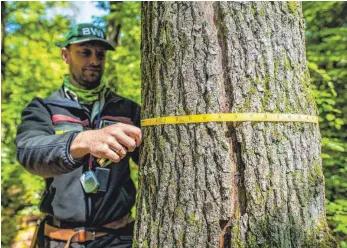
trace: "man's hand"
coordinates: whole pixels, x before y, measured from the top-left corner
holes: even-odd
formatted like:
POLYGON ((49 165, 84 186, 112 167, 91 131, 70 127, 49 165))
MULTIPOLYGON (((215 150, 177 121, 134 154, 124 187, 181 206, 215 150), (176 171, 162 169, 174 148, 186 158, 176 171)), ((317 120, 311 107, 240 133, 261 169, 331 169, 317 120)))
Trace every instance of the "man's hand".
POLYGON ((122 123, 117 123, 101 129, 95 130, 90 130, 79 133, 75 138, 72 143, 70 147, 70 153, 72 158, 76 159, 80 158, 89 153, 96 157, 101 158, 106 158, 111 160, 115 162, 119 162, 123 158, 124 158, 128 150, 131 152, 142 143, 142 134, 140 129, 135 126, 122 123))

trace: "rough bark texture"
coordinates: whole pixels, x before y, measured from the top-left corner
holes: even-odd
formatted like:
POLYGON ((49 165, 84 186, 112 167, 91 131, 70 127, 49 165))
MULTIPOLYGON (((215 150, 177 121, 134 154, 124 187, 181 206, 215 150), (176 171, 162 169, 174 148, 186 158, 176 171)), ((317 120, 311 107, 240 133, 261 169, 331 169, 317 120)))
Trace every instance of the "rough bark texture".
MULTIPOLYGON (((141 155, 140 177, 135 234, 135 247, 335 247, 326 225, 324 202, 324 182, 320 154, 320 137, 318 124, 308 123, 285 123, 243 122, 239 123, 217 123, 166 125, 143 128, 144 140, 141 155)), ((228 112, 240 113, 251 112, 297 113, 313 115, 317 114, 314 101, 309 88, 309 74, 306 64, 304 38, 304 26, 300 3, 291 2, 143 2, 142 13, 142 119, 165 116, 228 112)))

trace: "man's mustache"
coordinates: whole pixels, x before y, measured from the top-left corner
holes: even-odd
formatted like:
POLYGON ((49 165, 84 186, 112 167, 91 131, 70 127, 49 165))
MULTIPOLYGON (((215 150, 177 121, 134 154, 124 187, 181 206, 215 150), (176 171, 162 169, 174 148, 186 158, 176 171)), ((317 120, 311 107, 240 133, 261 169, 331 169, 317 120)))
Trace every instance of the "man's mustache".
POLYGON ((89 67, 87 68, 82 69, 84 70, 97 71, 101 72, 101 68, 99 67, 89 67))

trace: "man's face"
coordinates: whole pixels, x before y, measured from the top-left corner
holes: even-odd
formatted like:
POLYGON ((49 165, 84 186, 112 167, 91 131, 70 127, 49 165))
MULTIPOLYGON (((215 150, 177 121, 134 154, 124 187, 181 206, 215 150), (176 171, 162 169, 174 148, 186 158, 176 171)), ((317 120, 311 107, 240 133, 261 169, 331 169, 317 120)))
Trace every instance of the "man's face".
POLYGON ((104 71, 106 51, 104 46, 102 44, 95 42, 83 42, 85 43, 71 44, 69 48, 63 48, 62 52, 63 58, 68 65, 69 63, 70 76, 71 82, 77 86, 86 89, 91 89, 95 88, 100 84, 100 80, 104 71))

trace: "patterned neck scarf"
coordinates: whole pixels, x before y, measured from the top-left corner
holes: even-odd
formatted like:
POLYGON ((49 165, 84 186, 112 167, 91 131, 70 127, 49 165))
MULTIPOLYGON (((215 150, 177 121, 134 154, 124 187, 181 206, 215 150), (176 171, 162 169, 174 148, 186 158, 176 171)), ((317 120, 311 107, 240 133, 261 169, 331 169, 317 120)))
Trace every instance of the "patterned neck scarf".
POLYGON ((64 91, 74 98, 74 100, 78 101, 81 104, 91 104, 98 100, 99 100, 99 96, 100 92, 103 96, 106 92, 107 88, 107 81, 102 79, 99 86, 93 89, 88 90, 79 88, 75 86, 70 82, 69 75, 65 75, 64 78, 64 91))

